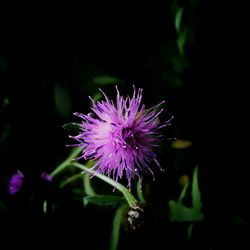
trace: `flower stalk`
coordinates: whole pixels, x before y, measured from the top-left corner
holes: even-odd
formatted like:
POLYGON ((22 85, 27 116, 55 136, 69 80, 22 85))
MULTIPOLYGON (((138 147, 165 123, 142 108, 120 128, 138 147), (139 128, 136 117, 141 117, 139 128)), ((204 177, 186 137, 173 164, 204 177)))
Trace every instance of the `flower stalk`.
POLYGON ((83 150, 79 147, 77 147, 73 149, 71 153, 65 161, 64 161, 56 167, 57 168, 53 170, 50 174, 50 176, 53 178, 54 177, 61 172, 71 164, 72 160, 74 160, 74 158, 83 150))
POLYGON ((126 200, 131 208, 136 208, 137 206, 137 201, 135 198, 127 188, 121 184, 106 176, 90 169, 83 165, 77 162, 73 162, 72 165, 90 174, 94 175, 100 179, 104 181, 117 189, 123 194, 126 200))

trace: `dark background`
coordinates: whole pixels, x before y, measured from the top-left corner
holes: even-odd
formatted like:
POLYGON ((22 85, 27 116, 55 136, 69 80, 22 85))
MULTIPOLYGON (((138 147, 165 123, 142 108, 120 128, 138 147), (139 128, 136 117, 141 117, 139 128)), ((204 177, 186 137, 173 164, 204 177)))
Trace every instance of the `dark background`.
MULTIPOLYGON (((165 118, 174 115, 175 119, 171 128, 166 132, 166 136, 192 141, 192 147, 187 149, 174 150, 167 141, 159 156, 160 160, 166 167, 168 174, 156 173, 157 180, 154 184, 149 180, 151 187, 150 200, 159 211, 165 207, 166 223, 161 222, 161 217, 153 222, 154 230, 146 232, 158 246, 165 244, 166 248, 173 244, 182 246, 181 233, 167 222, 167 203, 169 199, 175 199, 179 193, 178 178, 183 174, 191 174, 194 166, 198 164, 200 168, 200 184, 205 220, 197 226, 191 245, 206 249, 218 249, 222 246, 243 245, 247 238, 248 212, 248 180, 245 142, 247 127, 245 122, 247 102, 248 65, 247 22, 232 5, 220 6, 212 2, 200 1, 192 2, 178 1, 179 6, 184 6, 183 26, 188 28, 190 36, 185 43, 184 52, 180 54, 176 43, 178 36, 174 26, 175 14, 172 9, 174 0, 159 5, 143 4, 139 6, 110 6, 97 4, 93 6, 68 4, 55 6, 4 7, 0 11, 0 130, 1 136, 0 153, 0 198, 8 209, 1 212, 1 216, 13 222, 13 227, 26 218, 32 218, 27 230, 31 232, 40 223, 48 228, 46 232, 59 231, 67 238, 68 234, 57 225, 68 225, 74 228, 77 223, 84 224, 84 228, 93 233, 87 234, 91 242, 97 235, 103 243, 110 237, 108 233, 113 211, 99 210, 94 207, 83 212, 80 205, 72 199, 71 190, 58 190, 56 185, 43 182, 39 178, 42 171, 51 172, 59 162, 64 161, 70 150, 64 146, 69 143, 68 132, 61 128, 63 124, 76 121, 73 112, 88 112, 89 106, 88 95, 94 96, 100 87, 111 97, 115 96, 114 84, 103 85, 93 82, 95 77, 107 75, 121 80, 117 83, 123 95, 131 94, 133 84, 144 89, 144 102, 150 107, 163 99, 167 100, 165 118), (8 178, 17 168, 27 176, 21 193, 16 197, 9 196, 6 188, 8 178), (44 196, 59 205, 57 212, 44 218, 41 209, 41 201, 44 196)), ((143 240, 139 243, 139 235, 135 244, 147 244, 147 237, 141 236, 143 240)), ((77 237, 85 237, 77 230, 73 230, 77 237)), ((97 242, 93 242, 93 246, 100 247, 97 242)))

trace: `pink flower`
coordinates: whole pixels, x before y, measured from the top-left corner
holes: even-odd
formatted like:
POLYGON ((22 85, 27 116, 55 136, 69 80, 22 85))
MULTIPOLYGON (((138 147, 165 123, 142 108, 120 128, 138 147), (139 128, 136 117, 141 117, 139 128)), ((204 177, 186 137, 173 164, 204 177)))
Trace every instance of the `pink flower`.
POLYGON ((145 105, 141 104, 142 98, 142 89, 136 91, 135 86, 133 96, 124 98, 120 94, 116 86, 117 93, 116 104, 111 100, 100 90, 104 96, 106 100, 94 102, 91 98, 93 105, 91 109, 93 111, 86 115, 79 113, 73 113, 84 120, 80 125, 81 132, 76 136, 69 136, 80 143, 72 146, 78 146, 83 149, 83 153, 80 158, 95 160, 95 164, 92 168, 97 172, 109 175, 111 174, 116 181, 123 176, 125 171, 129 188, 131 185, 131 179, 136 175, 139 179, 143 172, 150 172, 154 176, 153 172, 149 164, 152 160, 160 167, 153 149, 159 146, 159 142, 162 136, 158 130, 170 124, 171 119, 161 125, 158 117, 164 110, 160 108, 164 101, 153 107, 146 109, 145 105))

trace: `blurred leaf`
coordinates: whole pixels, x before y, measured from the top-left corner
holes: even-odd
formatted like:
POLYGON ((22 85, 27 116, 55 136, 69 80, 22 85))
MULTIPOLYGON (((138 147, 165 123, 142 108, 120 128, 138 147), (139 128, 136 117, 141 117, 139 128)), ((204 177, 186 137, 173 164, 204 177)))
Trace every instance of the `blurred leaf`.
POLYGON ((192 146, 192 141, 186 140, 177 139, 175 140, 171 143, 171 147, 175 149, 183 149, 188 148, 192 146))
POLYGON ((185 196, 187 190, 188 184, 188 183, 185 185, 179 198, 178 202, 171 200, 169 202, 170 213, 169 214, 170 221, 201 221, 204 217, 200 210, 201 206, 201 197, 198 186, 198 177, 197 170, 198 172, 198 167, 196 167, 193 174, 192 191, 192 199, 193 207, 191 208, 187 207, 182 204, 182 201, 185 196))
POLYGON ((64 124, 62 127, 67 130, 71 132, 77 133, 81 132, 81 125, 77 123, 66 123, 68 124, 64 124))
POLYGON ((9 124, 5 124, 4 129, 2 133, 1 135, 0 133, 0 144, 7 138, 9 134, 11 129, 11 125, 9 124))
POLYGON ((246 225, 246 221, 240 216, 241 215, 235 214, 233 218, 233 223, 238 226, 241 226, 246 225))
POLYGON ((194 208, 199 210, 201 207, 201 195, 199 190, 198 181, 198 167, 196 167, 193 174, 192 189, 192 204, 194 208))
POLYGON ((124 201, 124 199, 123 197, 107 195, 95 195, 93 196, 88 196, 84 197, 83 201, 85 206, 89 203, 100 206, 111 206, 116 205, 124 201))
POLYGON ((179 6, 176 0, 173 0, 171 6, 171 12, 175 17, 175 14, 177 11, 179 7, 179 6))
POLYGON ((84 195, 84 191, 83 188, 73 188, 72 190, 72 194, 74 194, 78 196, 82 196, 81 197, 84 195))
POLYGON ((180 31, 177 41, 177 46, 181 55, 182 54, 184 53, 184 46, 186 42, 187 38, 187 29, 184 29, 181 33, 180 31))
POLYGON ((117 84, 119 81, 120 83, 119 79, 116 78, 111 76, 99 76, 101 77, 97 77, 93 78, 93 82, 96 84, 103 85, 113 84, 117 84))
POLYGON ((111 236, 110 249, 111 250, 116 250, 118 246, 120 230, 123 219, 123 215, 124 211, 127 207, 128 206, 124 205, 122 206, 121 206, 117 209, 113 220, 111 236))
POLYGON ((8 106, 10 102, 8 98, 6 97, 4 97, 3 102, 3 107, 7 107, 8 106))
POLYGON ((95 94, 92 98, 95 102, 101 99, 102 98, 102 94, 98 92, 98 93, 95 94))
POLYGON ((187 207, 178 202, 172 200, 170 201, 169 202, 169 209, 170 207, 169 218, 171 222, 173 222, 177 221, 182 222, 187 221, 185 222, 196 221, 200 221, 203 219, 203 215, 199 210, 192 208, 187 207))
POLYGON ((69 117, 71 113, 71 99, 67 87, 60 84, 56 83, 55 86, 54 94, 55 104, 57 110, 60 115, 64 117, 69 117))
POLYGON ((187 239, 190 240, 191 240, 193 228, 193 223, 189 225, 187 229, 187 239))
POLYGON ((190 44, 195 47, 197 46, 197 43, 194 31, 193 29, 189 29, 187 39, 190 44))
POLYGON ((189 2, 195 6, 199 5, 200 4, 202 0, 189 0, 191 1, 189 2))
POLYGON ((7 205, 6 207, 5 203, 0 200, 0 211, 3 212, 7 212, 8 210, 7 205))
POLYGON ((175 20, 175 27, 177 32, 180 33, 181 24, 183 9, 183 7, 179 7, 176 13, 175 20))
POLYGON ((174 56, 171 58, 171 62, 174 68, 174 70, 178 73, 180 73, 184 70, 182 69, 188 68, 190 64, 189 63, 185 57, 183 56, 177 55, 179 56, 174 56))
POLYGON ((180 75, 179 75, 175 72, 171 71, 173 72, 168 71, 166 72, 162 72, 162 76, 163 80, 165 80, 169 86, 169 87, 176 88, 181 87, 182 83, 182 79, 181 79, 180 75))

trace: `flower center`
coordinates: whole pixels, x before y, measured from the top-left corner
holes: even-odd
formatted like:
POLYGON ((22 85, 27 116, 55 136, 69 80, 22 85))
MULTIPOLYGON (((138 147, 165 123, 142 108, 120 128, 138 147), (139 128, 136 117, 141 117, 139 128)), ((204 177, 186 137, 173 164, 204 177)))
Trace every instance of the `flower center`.
POLYGON ((136 140, 136 136, 134 134, 132 129, 125 127, 127 128, 123 128, 121 132, 122 137, 123 141, 123 148, 138 149, 138 144, 136 140))

